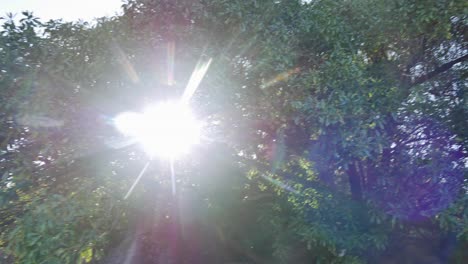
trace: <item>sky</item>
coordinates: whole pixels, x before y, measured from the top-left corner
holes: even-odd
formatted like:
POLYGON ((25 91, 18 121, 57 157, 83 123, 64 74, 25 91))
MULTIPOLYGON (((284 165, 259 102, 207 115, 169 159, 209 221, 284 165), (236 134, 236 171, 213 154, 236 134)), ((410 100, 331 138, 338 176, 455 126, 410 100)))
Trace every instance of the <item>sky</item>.
POLYGON ((66 21, 75 21, 79 19, 90 21, 98 17, 114 15, 115 13, 120 12, 120 8, 122 4, 122 0, 0 0, 0 16, 4 16, 9 12, 16 13, 18 17, 22 11, 32 11, 35 16, 40 18, 42 22, 51 19, 62 19, 66 21))

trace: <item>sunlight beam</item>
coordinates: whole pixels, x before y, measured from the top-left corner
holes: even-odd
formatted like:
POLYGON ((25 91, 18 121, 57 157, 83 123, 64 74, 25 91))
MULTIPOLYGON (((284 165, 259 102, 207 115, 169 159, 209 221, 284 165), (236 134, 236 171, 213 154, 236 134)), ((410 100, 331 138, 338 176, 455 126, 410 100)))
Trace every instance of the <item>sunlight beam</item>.
POLYGON ((184 92, 181 99, 183 104, 184 103, 188 103, 190 99, 193 95, 197 89, 201 81, 204 77, 212 61, 211 57, 208 61, 204 62, 199 61, 196 66, 191 76, 184 92))
POLYGON ((126 200, 131 194, 133 190, 140 180, 146 171, 150 164, 149 160, 145 165, 140 173, 128 191, 124 197, 124 200, 126 200))

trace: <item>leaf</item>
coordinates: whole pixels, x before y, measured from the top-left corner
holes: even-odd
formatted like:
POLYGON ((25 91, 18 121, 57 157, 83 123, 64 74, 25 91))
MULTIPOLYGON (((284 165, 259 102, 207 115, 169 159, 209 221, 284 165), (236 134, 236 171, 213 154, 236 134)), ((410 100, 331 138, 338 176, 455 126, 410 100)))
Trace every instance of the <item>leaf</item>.
POLYGON ((87 247, 87 248, 80 252, 80 259, 83 260, 87 263, 91 262, 91 261, 93 257, 93 249, 91 247, 87 247))

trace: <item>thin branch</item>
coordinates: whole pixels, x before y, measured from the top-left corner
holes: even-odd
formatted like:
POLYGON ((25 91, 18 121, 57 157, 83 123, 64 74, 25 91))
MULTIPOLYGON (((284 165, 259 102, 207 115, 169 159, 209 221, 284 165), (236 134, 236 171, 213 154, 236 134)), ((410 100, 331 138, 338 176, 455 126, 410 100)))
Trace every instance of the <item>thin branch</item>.
POLYGON ((429 80, 438 75, 452 68, 455 64, 466 61, 468 58, 468 54, 451 61, 444 64, 443 64, 427 74, 419 77, 411 83, 411 86, 419 85, 419 84, 423 83, 428 80, 429 80))

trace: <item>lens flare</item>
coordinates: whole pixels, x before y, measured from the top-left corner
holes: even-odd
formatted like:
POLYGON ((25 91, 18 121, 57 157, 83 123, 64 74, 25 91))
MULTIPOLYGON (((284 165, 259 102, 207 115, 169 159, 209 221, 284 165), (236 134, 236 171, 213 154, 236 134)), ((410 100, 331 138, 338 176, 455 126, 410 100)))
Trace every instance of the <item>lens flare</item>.
POLYGON ((191 147, 199 142, 201 126, 194 116, 187 104, 183 104, 179 102, 166 102, 147 107, 142 113, 126 112, 119 115, 114 119, 117 128, 124 134, 137 140, 151 157, 158 156, 172 159, 188 152, 191 147))

